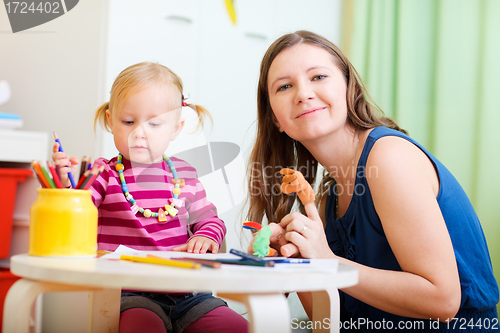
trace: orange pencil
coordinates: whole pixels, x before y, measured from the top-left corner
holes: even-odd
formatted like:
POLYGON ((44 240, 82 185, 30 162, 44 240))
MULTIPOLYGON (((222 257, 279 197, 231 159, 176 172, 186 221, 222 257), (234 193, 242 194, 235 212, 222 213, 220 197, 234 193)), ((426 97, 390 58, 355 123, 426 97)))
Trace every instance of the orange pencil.
POLYGON ((31 164, 32 168, 34 171, 40 183, 43 188, 51 188, 41 169, 39 164, 37 161, 33 161, 31 164))
POLYGON ((53 163, 51 163, 48 161, 47 160, 47 165, 51 174, 52 174, 53 179, 55 184, 57 188, 62 189, 63 187, 60 179, 58 175, 55 170, 53 163))

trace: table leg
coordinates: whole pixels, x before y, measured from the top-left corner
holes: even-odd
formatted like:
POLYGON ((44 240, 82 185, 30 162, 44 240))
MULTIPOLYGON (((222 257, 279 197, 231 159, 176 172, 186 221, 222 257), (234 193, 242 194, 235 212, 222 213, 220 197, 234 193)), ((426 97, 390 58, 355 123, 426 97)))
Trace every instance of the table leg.
POLYGON ((3 324, 3 332, 16 333, 29 333, 29 322, 31 307, 33 303, 40 294, 49 292, 70 291, 77 291, 100 290, 100 288, 62 284, 41 281, 37 281, 23 278, 14 283, 7 294, 4 305, 3 324))
POLYGON ((329 289, 331 290, 316 291, 312 292, 313 302, 313 316, 312 320, 314 324, 313 333, 322 332, 339 333, 340 309, 340 301, 338 291, 337 289, 329 289))
POLYGON ((217 296, 237 301, 244 303, 248 310, 250 319, 250 333, 270 332, 277 333, 291 332, 291 321, 288 303, 284 295, 280 293, 276 294, 247 294, 217 293, 217 296))
POLYGON ((121 289, 106 289, 99 291, 94 291, 89 293, 88 314, 87 332, 89 333, 102 332, 117 333, 119 329, 120 307, 121 293, 121 289))

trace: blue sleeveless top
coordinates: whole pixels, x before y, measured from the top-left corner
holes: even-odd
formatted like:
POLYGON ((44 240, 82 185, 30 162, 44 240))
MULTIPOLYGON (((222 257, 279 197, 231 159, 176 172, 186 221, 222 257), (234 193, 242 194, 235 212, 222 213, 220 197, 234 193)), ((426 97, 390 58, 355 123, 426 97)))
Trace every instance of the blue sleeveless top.
MULTIPOLYGON (((386 136, 398 136, 411 142, 422 150, 432 162, 436 168, 440 184, 437 200, 450 235, 456 257, 461 286, 462 299, 460 309, 456 316, 457 320, 446 323, 408 318, 394 315, 377 309, 341 292, 342 318, 350 320, 366 320, 391 322, 393 330, 413 324, 411 331, 428 332, 452 332, 454 327, 456 332, 473 331, 490 332, 486 329, 486 323, 497 332, 499 328, 498 317, 495 306, 499 299, 499 289, 493 273, 492 266, 485 238, 478 218, 466 194, 452 174, 433 156, 423 147, 405 134, 385 127, 377 127, 369 134, 358 162, 354 193, 346 213, 339 220, 334 217, 336 198, 335 185, 330 188, 326 204, 326 226, 325 231, 330 248, 337 255, 370 267, 389 270, 402 271, 387 240, 380 220, 375 209, 366 176, 370 172, 366 168, 367 158, 375 142, 380 138, 386 136), (460 326, 461 321, 468 323, 472 318, 475 326, 460 326), (485 322, 484 327, 479 328, 476 323, 481 325, 485 322), (420 329, 415 329, 418 325, 420 329)), ((355 328, 365 331, 373 331, 373 327, 362 325, 355 328)), ((384 331, 391 331, 390 327, 386 326, 384 331)))

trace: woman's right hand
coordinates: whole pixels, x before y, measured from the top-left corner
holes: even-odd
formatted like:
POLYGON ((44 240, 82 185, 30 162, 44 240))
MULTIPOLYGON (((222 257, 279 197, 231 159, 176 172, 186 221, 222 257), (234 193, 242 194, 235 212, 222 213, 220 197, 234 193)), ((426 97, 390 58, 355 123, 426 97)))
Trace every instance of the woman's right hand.
MULTIPOLYGON (((286 257, 297 256, 299 252, 298 248, 293 244, 287 241, 285 237, 286 230, 282 228, 279 224, 274 223, 270 223, 268 225, 272 232, 270 239, 270 247, 278 251, 279 254, 286 257)), ((247 250, 248 253, 254 253, 253 246, 254 241, 255 237, 253 238, 247 250)))
POLYGON ((78 166, 79 162, 78 158, 74 157, 70 158, 67 154, 63 152, 59 152, 59 143, 55 142, 53 147, 53 151, 52 158, 56 165, 60 166, 59 172, 59 176, 60 176, 63 187, 70 187, 71 183, 67 174, 71 171, 74 176, 76 176, 78 171, 78 166))
POLYGON ((317 209, 313 202, 304 205, 306 216, 298 212, 293 212, 285 216, 280 222, 280 226, 285 232, 284 239, 294 245, 302 257, 307 258, 337 258, 335 256, 329 247, 321 218, 317 209))

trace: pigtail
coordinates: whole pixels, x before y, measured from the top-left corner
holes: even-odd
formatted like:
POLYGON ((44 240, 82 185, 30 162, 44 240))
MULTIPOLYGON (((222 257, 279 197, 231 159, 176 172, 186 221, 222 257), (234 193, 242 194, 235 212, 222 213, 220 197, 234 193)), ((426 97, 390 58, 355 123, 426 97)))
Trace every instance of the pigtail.
POLYGON ((109 124, 106 112, 109 108, 109 102, 107 102, 103 104, 95 111, 94 120, 94 132, 96 131, 96 127, 98 123, 106 130, 109 132, 111 132, 110 124, 109 124))
POLYGON ((197 115, 199 120, 199 124, 195 130, 195 132, 203 130, 205 122, 205 118, 209 119, 211 124, 213 124, 213 120, 211 115, 209 111, 204 107, 200 105, 187 103, 183 102, 185 106, 190 108, 195 111, 197 115))

